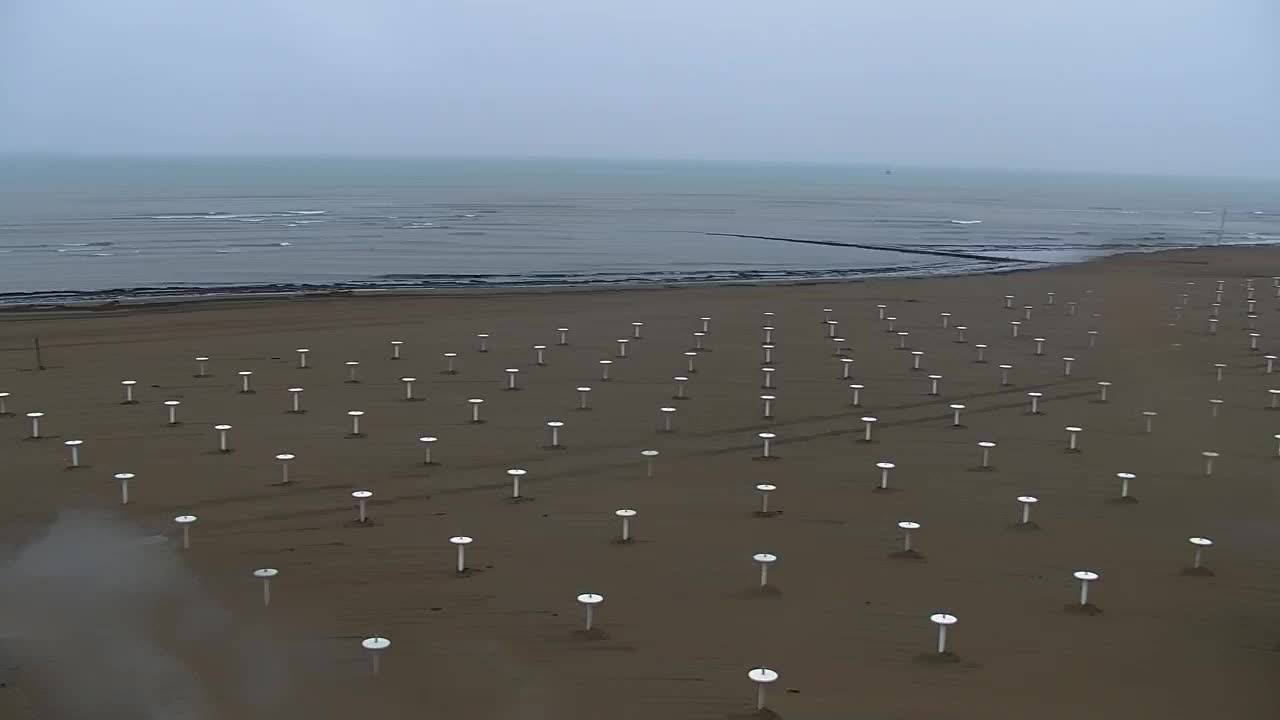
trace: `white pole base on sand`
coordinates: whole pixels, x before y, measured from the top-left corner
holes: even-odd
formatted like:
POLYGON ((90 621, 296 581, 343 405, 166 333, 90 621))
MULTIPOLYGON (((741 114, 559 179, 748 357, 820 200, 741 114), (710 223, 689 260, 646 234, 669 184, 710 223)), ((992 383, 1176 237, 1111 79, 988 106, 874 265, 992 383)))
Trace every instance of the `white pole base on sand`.
POLYGON ((748 678, 756 684, 755 711, 760 712, 766 708, 766 687, 779 679, 779 674, 775 671, 771 669, 760 667, 751 669, 748 673, 748 678))
POLYGON ((1214 544, 1212 540, 1202 537, 1191 537, 1187 539, 1194 549, 1193 559, 1191 566, 1183 569, 1182 574, 1189 576, 1212 576, 1216 573, 1203 566, 1203 553, 1214 544))
POLYGON ((262 568, 254 571, 252 575, 262 581, 262 595, 264 608, 271 606, 271 593, 270 584, 271 578, 276 577, 280 572, 274 568, 262 568))
POLYGON ((764 590, 769 589, 768 580, 768 569, 770 565, 778 560, 777 555, 770 553, 756 553, 751 558, 760 566, 759 585, 759 589, 764 590))
POLYGON ((364 649, 369 652, 372 660, 372 671, 374 675, 378 675, 380 671, 380 654, 391 646, 391 640, 381 637, 371 637, 362 640, 361 644, 364 649))
POLYGON ((179 525, 182 531, 182 546, 183 550, 189 550, 191 545, 190 530, 191 525, 197 521, 197 516, 193 515, 181 515, 174 518, 174 522, 179 525))
POLYGON ((935 652, 922 653, 916 657, 917 661, 926 662, 957 662, 961 659, 953 653, 948 651, 948 628, 958 622, 958 617, 947 613, 936 613, 929 616, 929 620, 938 627, 938 632, 935 652))
POLYGON ((473 538, 466 536, 455 536, 450 538, 450 543, 456 546, 456 574, 460 576, 464 576, 468 574, 466 565, 465 552, 466 546, 474 542, 473 538))
POLYGON ((129 486, 129 482, 136 476, 132 473, 115 473, 113 478, 120 483, 121 491, 121 504, 126 505, 130 502, 129 486))
POLYGON ((1101 614, 1102 610, 1089 602, 1089 584, 1098 580, 1100 576, 1096 573, 1091 571, 1076 571, 1071 574, 1076 580, 1080 581, 1080 590, 1078 603, 1069 604, 1063 609, 1067 612, 1076 614, 1093 615, 1101 614))
POLYGON ((577 596, 577 601, 585 607, 585 624, 584 629, 580 631, 583 636, 594 637, 602 634, 594 628, 594 607, 602 603, 604 599, 602 595, 595 593, 582 593, 577 596))

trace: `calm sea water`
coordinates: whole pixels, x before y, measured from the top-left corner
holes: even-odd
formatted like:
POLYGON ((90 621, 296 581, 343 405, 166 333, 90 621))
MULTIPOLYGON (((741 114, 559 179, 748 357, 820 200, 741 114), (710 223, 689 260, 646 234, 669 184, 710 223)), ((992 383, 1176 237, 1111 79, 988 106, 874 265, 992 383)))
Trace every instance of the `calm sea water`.
POLYGON ((1037 173, 866 167, 523 160, 339 159, 169 159, 0 157, 0 301, 162 294, 216 288, 338 287, 651 282, 965 272, 1017 266, 1012 260, 1062 262, 1130 249, 1192 246, 1215 242, 1222 208, 1229 209, 1224 243, 1280 241, 1280 181, 1059 175, 1037 173), (998 261, 851 247, 849 243, 1004 258, 998 261), (798 244, 784 239, 840 244, 798 244), (717 233, 775 238, 728 237, 717 233))

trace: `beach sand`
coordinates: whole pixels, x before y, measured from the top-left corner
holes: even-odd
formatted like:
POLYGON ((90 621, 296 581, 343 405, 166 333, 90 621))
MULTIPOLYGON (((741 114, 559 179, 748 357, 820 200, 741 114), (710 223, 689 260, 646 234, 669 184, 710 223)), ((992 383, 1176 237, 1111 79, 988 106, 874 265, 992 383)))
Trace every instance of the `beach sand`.
POLYGON ((14 416, 0 419, 0 529, 13 548, 0 561, 0 717, 349 718, 664 719, 754 717, 753 666, 779 671, 766 705, 784 719, 1274 717, 1280 712, 1280 577, 1276 421, 1266 407, 1280 377, 1263 372, 1280 330, 1271 276, 1280 273, 1280 249, 1246 248, 1135 255, 1017 274, 781 286, 236 302, 86 312, 7 314, 0 321, 0 387, 14 416), (684 401, 671 399, 703 315, 713 318, 684 401), (1090 616, 1065 611, 1077 598, 1076 569, 1098 572, 1089 600, 1104 612, 1090 616), (822 321, 829 306, 855 362, 846 381, 822 321), (775 325, 775 391, 762 390, 762 325, 775 325), (1243 278, 1255 277, 1260 352, 1249 351, 1243 278), (953 613, 948 662, 934 662, 934 612, 953 613), (374 634, 392 639, 376 677, 359 640, 374 634), (876 313, 884 303, 909 348, 924 351, 919 372, 876 313), (1213 538, 1203 560, 1214 576, 1189 576, 1193 535, 1213 538), (454 535, 472 536, 467 577, 454 576, 454 535), (583 592, 602 593, 593 636, 583 636, 583 592), (1036 531, 1018 530, 1020 495, 1037 495, 1036 531), (354 489, 371 489, 370 526, 355 526, 354 489), (1226 281, 1218 334, 1207 334, 1216 279, 1226 281), (278 567, 267 609, 251 571, 278 567), (526 502, 512 503, 507 468, 524 468, 526 502), (635 508, 631 544, 618 543, 618 508, 635 508), (895 559, 908 519, 920 559, 895 559), (757 483, 774 483, 770 517, 758 517, 757 483), (130 505, 120 507, 116 472, 134 472, 130 505), (198 514, 186 552, 172 517, 198 514), (752 554, 777 554, 762 592, 752 554), (1119 503, 1118 472, 1132 472, 1135 503, 1119 503), (279 486, 279 452, 294 452, 291 486, 279 486), (66 470, 70 438, 83 438, 82 469, 66 470), (547 450, 547 420, 561 420, 563 450, 547 450), (874 492, 881 460, 895 463, 888 493, 874 492), (758 461, 762 431, 775 432, 774 461, 758 461), (215 423, 229 423, 232 453, 218 453, 215 423), (979 441, 995 441, 991 471, 979 471, 979 441), (401 376, 416 376, 420 402, 404 402, 401 376), (349 439, 349 410, 363 410, 363 438, 349 439), (27 440, 31 410, 42 411, 42 440, 27 440), (873 444, 859 443, 866 414, 878 417, 873 444), (435 435, 434 466, 423 466, 422 435, 435 435), (180 399, 179 427, 166 426, 166 399, 180 399), (301 386, 303 414, 287 414, 291 386, 301 386), (1078 454, 1065 452, 1068 425, 1081 426, 1078 454), (482 425, 469 424, 471 397, 484 398, 482 425), (672 433, 661 433, 661 406, 676 407, 672 433), (760 394, 776 394, 773 420, 762 419, 760 394), (578 410, 577 385, 591 385, 591 411, 578 410), (136 379, 136 405, 122 405, 124 379, 136 379), (255 394, 239 394, 239 370, 251 370, 255 394), (519 368, 520 391, 505 391, 505 368, 519 368), (1041 416, 1028 415, 1028 391, 1042 391, 1041 416), (634 320, 644 335, 615 357, 634 320), (441 375, 447 351, 457 352, 458 375, 441 375), (849 382, 864 383, 861 408, 851 407, 849 382), (310 347, 310 370, 297 370, 296 347, 310 347), (210 355, 209 378, 195 378, 197 355, 210 355), (963 403, 962 428, 951 428, 950 403, 963 403), (612 358, 611 383, 600 382, 598 360, 612 358), (650 479, 640 450, 660 450, 650 479), (360 384, 345 383, 349 360, 359 361, 360 384), (546 367, 534 366, 534 344, 546 344, 546 367), (1144 410, 1158 411, 1152 434, 1143 433, 1144 410), (403 340, 403 360, 391 361, 389 340, 403 340), (930 396, 928 374, 941 374, 940 396, 930 396), (1201 451, 1221 453, 1209 477, 1201 451), (1009 326, 1034 305, 1016 340, 1009 326), (27 348, 39 336, 45 371, 27 348), (489 353, 476 352, 479 332, 490 333, 489 353), (986 363, 976 363, 973 343, 987 343, 986 363), (568 347, 556 345, 559 326, 571 327, 568 347), (1012 364, 1009 386, 1000 386, 1000 363, 1012 364), (1103 404, 1097 381, 1113 382, 1103 404), (1067 378, 1061 357, 1077 358, 1067 378))

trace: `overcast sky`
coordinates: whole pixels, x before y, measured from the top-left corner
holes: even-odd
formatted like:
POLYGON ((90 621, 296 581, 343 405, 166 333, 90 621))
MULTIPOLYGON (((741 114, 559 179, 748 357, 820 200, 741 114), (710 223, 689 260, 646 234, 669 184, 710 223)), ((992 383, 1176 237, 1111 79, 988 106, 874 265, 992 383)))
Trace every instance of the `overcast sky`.
POLYGON ((0 0, 0 150, 85 152, 519 155, 787 160, 995 166, 1136 172, 1280 176, 1280 0, 486 0, 0 0))

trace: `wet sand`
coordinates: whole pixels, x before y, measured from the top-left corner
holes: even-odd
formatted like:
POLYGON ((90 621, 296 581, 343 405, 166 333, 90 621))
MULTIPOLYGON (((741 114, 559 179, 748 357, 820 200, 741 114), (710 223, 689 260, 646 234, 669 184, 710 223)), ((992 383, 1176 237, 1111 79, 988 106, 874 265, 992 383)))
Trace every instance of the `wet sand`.
POLYGON ((1004 275, 783 286, 251 302, 0 317, 0 387, 14 416, 0 418, 0 517, 5 541, 25 544, 0 564, 0 717, 109 717, 132 698, 177 718, 717 718, 753 716, 752 666, 778 670, 766 704, 786 719, 1275 717, 1280 708, 1280 577, 1276 439, 1264 358, 1280 334, 1271 274, 1280 274, 1280 249, 1243 248, 1118 257, 1069 267, 1004 275), (684 401, 671 399, 703 315, 713 318, 684 401), (956 615, 947 646, 956 661, 932 662, 935 611, 956 615), (827 306, 850 352, 853 380, 844 380, 822 317, 827 306), (1255 277, 1260 352, 1250 352, 1243 279, 1255 277), (1067 612, 1079 592, 1074 570, 1098 572, 1088 600, 1101 614, 1067 612), (762 389, 762 324, 774 325, 774 391, 762 389), (373 634, 392 639, 376 677, 358 640, 373 634), (923 351, 920 372, 876 315, 884 303, 910 349, 923 351), (1213 575, 1183 575, 1192 560, 1191 535, 1212 538, 1203 562, 1213 575), (455 576, 454 535, 472 535, 466 576, 455 576), (1018 530, 1020 494, 1037 496, 1033 530, 1018 530), (372 490, 368 525, 355 525, 354 489, 372 490), (576 595, 602 593, 589 636, 576 595), (1207 332, 1217 279, 1226 281, 1218 331, 1207 332), (512 503, 507 468, 525 468, 524 502, 512 503), (112 545, 129 531, 170 537, 164 544, 112 545), (254 568, 279 568, 266 609, 254 568), (631 543, 619 543, 618 508, 635 508, 631 543), (912 557, 890 557, 904 548, 898 521, 916 521, 912 557), (134 472, 130 504, 121 508, 115 472, 134 472), (172 517, 198 514, 187 552, 172 517), (762 592, 753 553, 777 554, 762 592), (547 449, 547 420, 561 420, 563 450, 547 449), (82 438, 82 469, 66 470, 70 438, 82 438), (295 453, 289 486, 278 486, 280 452, 295 453), (758 516, 758 483, 773 483, 769 517, 758 516), (1119 502, 1118 472, 1131 472, 1134 503, 1119 502), (881 460, 895 463, 888 492, 875 492, 881 460), (216 423, 230 423, 231 453, 217 453, 216 423), (991 471, 979 470, 979 441, 994 441, 991 471), (773 461, 761 461, 759 432, 774 432, 773 461), (42 411, 42 440, 27 440, 31 410, 42 411), (404 402, 402 376, 416 376, 419 402, 404 402), (166 426, 166 399, 180 399, 179 427, 166 426), (350 438, 349 410, 363 410, 362 438, 350 438), (292 386, 301 386, 303 414, 286 413, 292 386), (1067 453, 1066 425, 1080 426, 1079 453, 1067 453), (436 436, 432 466, 423 465, 422 435, 436 436), (30 337, 40 336, 46 370, 36 371, 30 337), (578 410, 577 385, 591 385, 591 411, 578 410), (136 379, 136 405, 122 405, 124 379, 136 379), (483 398, 483 424, 469 424, 471 398, 483 398), (51 551, 38 537, 63 512, 51 551), (877 417, 873 443, 862 443, 864 414, 877 417), (239 370, 251 370, 254 394, 239 394, 239 370), (862 408, 850 406, 849 382, 863 383, 862 408), (675 407, 672 433, 662 433, 661 406, 675 407), (457 352, 458 375, 440 374, 448 351, 457 352), (762 418, 760 394, 775 394, 772 420, 762 418), (208 354, 210 378, 196 378, 195 356, 208 354), (519 368, 520 391, 506 391, 506 368, 519 368), (1042 392, 1041 415, 1029 415, 1028 391, 1042 392), (634 321, 644 334, 616 356, 634 321), (640 450, 660 450, 650 479, 640 450), (297 369, 296 347, 310 347, 308 370, 297 369), (1143 410, 1158 411, 1152 434, 1143 433, 1143 410), (962 428, 952 428, 951 403, 963 403, 962 428), (611 383, 599 381, 600 359, 611 359, 611 383), (546 367, 535 366, 534 344, 546 344, 546 367), (403 360, 392 361, 389 340, 403 340, 403 360), (359 361, 359 383, 346 383, 350 360, 359 361), (1209 477, 1201 451, 1220 452, 1209 477), (941 375, 939 396, 930 396, 928 374, 941 375), (478 332, 490 333, 487 353, 476 352, 478 332), (556 345, 559 326, 571 327, 568 346, 556 345), (1113 383, 1100 403, 1098 380, 1113 383), (1013 365, 1002 387, 999 364, 1013 365))

